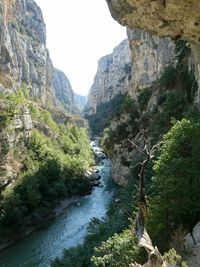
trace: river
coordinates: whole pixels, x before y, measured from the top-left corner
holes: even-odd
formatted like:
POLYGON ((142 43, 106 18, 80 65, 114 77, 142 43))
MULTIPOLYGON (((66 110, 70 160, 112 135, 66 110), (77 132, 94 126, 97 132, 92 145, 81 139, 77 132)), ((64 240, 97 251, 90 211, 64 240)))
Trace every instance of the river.
MULTIPOLYGON (((45 227, 36 231, 17 243, 9 247, 0 253, 0 267, 46 267, 50 266, 50 262, 56 257, 62 255, 63 248, 69 248, 77 245, 81 243, 87 233, 87 228, 89 223, 93 217, 100 218, 98 219, 104 218, 111 202, 115 186, 114 185, 110 177, 110 163, 108 159, 102 160, 102 165, 97 166, 100 172, 101 178, 101 186, 93 188, 92 193, 84 197, 79 200, 80 206, 75 206, 74 204, 69 207, 60 215, 53 220, 45 227)), ((94 150, 101 150, 98 146, 97 142, 90 142, 94 150)))

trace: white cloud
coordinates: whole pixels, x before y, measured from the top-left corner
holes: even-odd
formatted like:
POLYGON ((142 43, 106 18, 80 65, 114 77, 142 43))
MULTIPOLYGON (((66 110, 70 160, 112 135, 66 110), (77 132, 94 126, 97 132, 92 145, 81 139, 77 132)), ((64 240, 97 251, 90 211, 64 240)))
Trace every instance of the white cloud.
POLYGON ((69 79, 75 92, 86 95, 93 82, 93 79, 96 72, 98 59, 107 54, 112 52, 113 48, 121 42, 126 36, 126 32, 125 28, 119 25, 111 16, 105 0, 40 0, 36 0, 36 1, 43 11, 44 18, 47 28, 47 45, 50 51, 50 55, 53 61, 54 66, 65 72, 69 79))

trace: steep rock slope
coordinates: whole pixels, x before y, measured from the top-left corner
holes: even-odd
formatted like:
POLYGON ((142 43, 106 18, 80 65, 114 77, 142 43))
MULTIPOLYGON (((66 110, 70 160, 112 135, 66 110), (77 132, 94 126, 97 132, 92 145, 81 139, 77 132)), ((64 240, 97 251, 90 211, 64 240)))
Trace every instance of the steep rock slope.
MULTIPOLYGON (((198 1, 188 1, 184 0, 180 1, 167 0, 163 1, 151 1, 145 0, 137 1, 133 0, 127 1, 121 1, 107 0, 112 16, 122 24, 127 26, 132 29, 136 28, 155 33, 162 37, 167 36, 177 41, 176 44, 176 58, 172 67, 166 69, 157 86, 158 91, 156 95, 151 93, 153 88, 145 93, 150 92, 151 96, 147 98, 145 106, 139 106, 143 120, 145 115, 146 122, 143 126, 143 135, 154 137, 155 133, 159 133, 162 128, 164 134, 171 126, 169 120, 172 116, 179 120, 185 117, 195 122, 195 115, 199 120, 198 107, 193 104, 195 102, 200 103, 199 99, 200 89, 200 60, 199 17, 198 13, 200 7, 198 1), (157 125, 152 133, 148 127, 151 126, 152 122, 157 125), (156 114, 153 119, 151 106, 154 102, 154 114, 156 114), (192 107, 196 112, 190 113, 192 107), (151 123, 148 126, 147 120, 151 123), (165 95, 165 100, 163 97, 163 92, 165 95), (196 81, 194 77, 195 72, 196 81), (159 89, 161 94, 159 95, 159 89), (187 42, 181 41, 186 40, 187 42)), ((193 219, 188 220, 190 232, 194 235, 188 234, 184 245, 189 251, 187 259, 189 266, 194 267, 199 266, 199 248, 198 244, 199 238, 198 232, 199 223, 194 228, 193 219), (194 245, 194 238, 197 243, 194 245)), ((120 137, 116 130, 116 124, 110 127, 108 134, 111 142, 114 138, 114 133, 120 137)), ((151 233, 152 237, 158 229, 154 222, 151 233)), ((140 143, 139 136, 135 135, 133 141, 140 143)), ((198 201, 194 200, 191 204, 191 209, 198 201)), ((198 213, 195 218, 197 223, 200 218, 198 213)), ((159 140, 159 136, 156 135, 155 143, 159 140)), ((179 246, 183 244, 183 240, 179 240, 179 246)), ((154 264, 150 266, 161 266, 161 264, 154 264)), ((160 225, 161 216, 157 221, 160 225)), ((175 201, 171 206, 178 204, 175 201)), ((126 137, 131 134, 130 130, 126 137)), ((162 186, 160 196, 162 197, 162 186)), ((164 243, 161 237, 162 241, 159 246, 164 243)), ((184 193, 183 185, 181 189, 184 193)), ((168 226, 164 228, 168 231, 168 226)), ((133 264, 130 266, 135 266, 138 264, 133 264)), ((175 207, 169 207, 173 210, 175 207)), ((184 238, 184 232, 181 237, 184 238)), ((158 205, 161 205, 159 201, 158 205)))
POLYGON ((74 195, 84 194, 90 190, 92 185, 84 173, 93 162, 93 155, 90 148, 85 122, 81 117, 66 113, 72 113, 76 111, 76 107, 74 103, 74 95, 69 81, 64 73, 53 68, 46 45, 46 32, 41 10, 33 0, 1 0, 0 5, 0 124, 0 192, 1 196, 0 205, 0 236, 1 242, 0 249, 17 240, 37 228, 52 215, 51 211, 61 199, 74 195))
POLYGON ((22 82, 26 83, 28 86, 32 96, 39 98, 42 103, 52 102, 51 84, 53 69, 51 60, 45 43, 46 41, 46 30, 41 11, 37 4, 32 0, 23 1, 21 0, 0 1, 0 4, 0 62, 0 85, 1 91, 5 91, 6 89, 17 90, 22 82))
POLYGON ((159 38, 158 36, 139 30, 132 30, 128 29, 128 40, 125 40, 114 49, 113 53, 104 57, 99 60, 97 72, 92 86, 89 93, 88 100, 85 110, 86 114, 95 114, 99 105, 108 102, 116 96, 120 94, 124 94, 128 92, 131 96, 136 96, 139 90, 152 85, 154 81, 155 81, 159 78, 162 71, 169 63, 173 61, 173 52, 175 47, 174 42, 169 39, 171 38, 159 38))
POLYGON ((67 111, 70 113, 74 113, 76 110, 76 108, 74 98, 74 93, 72 89, 72 87, 69 80, 65 74, 65 73, 55 68, 54 67, 52 86, 55 99, 55 102, 57 107, 67 111))
MULTIPOLYGON (((160 38, 156 35, 139 30, 132 30, 128 29, 128 37, 130 46, 130 50, 126 39, 119 46, 115 48, 113 54, 112 54, 100 59, 97 73, 95 77, 93 86, 91 87, 85 112, 91 116, 89 116, 91 127, 95 133, 101 133, 106 126, 107 128, 113 118, 122 111, 125 102, 129 102, 129 99, 126 99, 125 93, 129 94, 133 99, 137 99, 138 97, 145 88, 152 86, 160 77, 165 67, 174 62, 174 55, 175 43, 168 38, 160 38)), ((129 162, 132 159, 126 149, 123 149, 121 145, 114 145, 114 153, 110 155, 112 162, 112 177, 119 185, 126 185, 126 177, 129 172, 129 167, 125 163, 123 164, 125 157, 129 162)), ((131 117, 129 116, 123 116, 120 120, 120 124, 132 124, 131 117)), ((156 101, 154 96, 151 100, 150 110, 152 109, 156 101)), ((114 121, 111 126, 113 129, 117 129, 117 125, 114 121)), ((122 131, 126 132, 125 126, 122 131)))
POLYGON ((73 92, 70 83, 64 73, 53 68, 53 67, 46 44, 46 29, 41 10, 34 0, 21 0, 10 0, 8 1, 1 1, 0 6, 0 89, 1 92, 12 91, 17 91, 22 83, 26 84, 30 92, 30 96, 39 100, 41 104, 50 105, 55 103, 69 112, 74 112, 75 108, 73 92))
POLYGON ((131 58, 128 41, 125 40, 118 45, 118 46, 114 48, 113 53, 103 57, 99 60, 97 72, 94 79, 94 82, 91 88, 88 97, 88 101, 84 111, 88 114, 96 113, 97 106, 101 104, 109 101, 117 95, 120 94, 124 94, 128 91, 130 87, 131 73, 131 58))
POLYGON ((177 0, 166 0, 160 1, 140 0, 139 1, 133 0, 121 0, 117 1, 113 0, 107 0, 108 5, 112 14, 113 18, 123 25, 125 25, 132 29, 140 29, 158 34, 160 36, 167 36, 173 39, 183 39, 190 42, 193 54, 193 62, 195 65, 195 73, 198 84, 199 89, 196 96, 196 102, 200 103, 200 45, 199 47, 200 39, 200 20, 199 13, 200 5, 199 1, 193 0, 189 1, 185 0, 175 1, 177 0))
POLYGON ((119 1, 111 0, 107 0, 108 5, 110 9, 112 15, 118 22, 131 28, 138 28, 143 30, 150 31, 156 33, 161 36, 169 36, 176 39, 180 37, 193 42, 199 43, 200 39, 200 31, 199 27, 200 23, 200 19, 199 14, 200 4, 198 1, 194 0, 189 1, 185 0, 175 1, 177 0, 163 0, 159 1, 145 0, 117 0, 119 1))
POLYGON ((48 135, 52 134, 47 124, 51 121, 51 115, 46 109, 50 110, 55 120, 60 123, 67 123, 71 118, 61 113, 74 113, 78 111, 74 101, 74 94, 69 81, 65 74, 61 71, 54 68, 53 67, 46 44, 46 29, 41 10, 34 0, 29 0, 6 0, 0 2, 0 98, 0 109, 1 113, 0 120, 0 178, 6 183, 14 179, 18 173, 15 169, 15 165, 10 156, 10 151, 16 147, 19 142, 26 140, 34 127, 48 135), (40 107, 45 109, 43 121, 41 124, 40 107))
POLYGON ((84 109, 87 102, 87 96, 85 96, 74 93, 74 99, 75 103, 80 110, 80 111, 84 111, 82 110, 84 109))
POLYGON ((128 38, 132 57, 132 75, 131 86, 130 90, 132 95, 137 94, 138 90, 151 86, 153 82, 159 79, 161 73, 166 66, 173 61, 173 55, 175 46, 173 41, 170 40, 170 38, 160 38, 152 33, 148 33, 142 30, 133 30, 127 29, 128 38))

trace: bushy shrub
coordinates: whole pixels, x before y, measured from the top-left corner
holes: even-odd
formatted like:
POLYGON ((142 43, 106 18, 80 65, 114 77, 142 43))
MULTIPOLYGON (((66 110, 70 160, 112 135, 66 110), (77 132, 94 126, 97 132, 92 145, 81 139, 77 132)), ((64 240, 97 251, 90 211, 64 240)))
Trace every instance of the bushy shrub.
POLYGON ((163 259, 165 260, 172 265, 177 265, 181 267, 188 267, 187 263, 183 261, 182 257, 176 253, 178 252, 175 251, 175 249, 170 249, 169 251, 165 253, 163 259))
POLYGON ((35 129, 31 131, 29 138, 25 141, 17 143, 12 154, 15 160, 19 162, 19 152, 20 150, 21 166, 20 173, 15 181, 9 187, 3 188, 1 192, 0 209, 0 238, 6 238, 23 232, 24 228, 33 224, 37 224, 37 220, 33 222, 29 219, 34 213, 38 219, 43 220, 56 204, 61 199, 75 195, 80 195, 88 193, 91 189, 91 184, 88 178, 85 177, 85 172, 93 162, 93 154, 89 145, 89 139, 86 129, 73 125, 69 124, 65 126, 58 125, 52 118, 50 113, 44 109, 40 109, 33 105, 33 111, 38 119, 42 117, 44 123, 48 124, 52 132, 51 136, 47 136, 40 131, 35 129))
POLYGON ((134 262, 137 261, 139 252, 139 248, 138 248, 136 239, 133 234, 131 230, 124 230, 122 233, 118 234, 114 234, 114 236, 110 237, 106 242, 102 242, 101 246, 97 248, 95 248, 95 254, 92 258, 91 261, 93 262, 94 266, 100 267, 104 267, 108 266, 113 267, 125 267, 134 262))
POLYGON ((172 65, 168 65, 170 66, 165 67, 162 73, 161 74, 160 83, 161 87, 165 87, 167 89, 171 89, 174 85, 176 81, 177 77, 177 75, 176 68, 172 65))
POLYGON ((138 102, 141 110, 144 110, 147 106, 149 100, 151 96, 152 92, 150 89, 151 88, 145 88, 145 90, 144 88, 138 97, 138 102))
POLYGON ((199 193, 200 183, 199 177, 200 169, 200 122, 194 122, 184 119, 181 121, 177 121, 170 131, 164 136, 164 143, 160 155, 154 165, 155 177, 153 181, 153 186, 155 195, 152 199, 151 204, 151 208, 150 225, 152 226, 153 234, 161 247, 169 241, 171 235, 180 225, 189 232, 200 219, 200 197, 199 193), (154 226, 156 222, 157 227, 154 226))

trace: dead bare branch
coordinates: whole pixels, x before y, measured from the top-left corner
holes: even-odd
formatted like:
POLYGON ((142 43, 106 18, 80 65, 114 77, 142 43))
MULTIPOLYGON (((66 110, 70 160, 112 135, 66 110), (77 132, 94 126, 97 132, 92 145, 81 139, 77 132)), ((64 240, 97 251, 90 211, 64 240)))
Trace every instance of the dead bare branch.
MULTIPOLYGON (((128 140, 133 146, 135 148, 144 155, 145 155, 145 159, 140 163, 141 167, 139 175, 138 201, 138 205, 139 209, 138 214, 137 214, 134 226, 135 233, 138 238, 139 242, 139 246, 145 248, 148 254, 148 262, 142 266, 145 267, 161 267, 163 263, 163 260, 161 255, 157 248, 158 247, 153 247, 151 239, 148 234, 144 226, 148 211, 148 207, 145 194, 145 171, 148 165, 149 161, 153 158, 154 158, 154 154, 156 150, 160 145, 161 144, 157 144, 152 147, 151 148, 151 144, 150 140, 145 140, 144 144, 144 148, 142 148, 136 144, 132 141, 128 139, 128 140)), ((142 267, 140 264, 134 263, 128 266, 132 267, 142 267)), ((136 164, 136 166, 138 165, 140 164, 136 164)))

